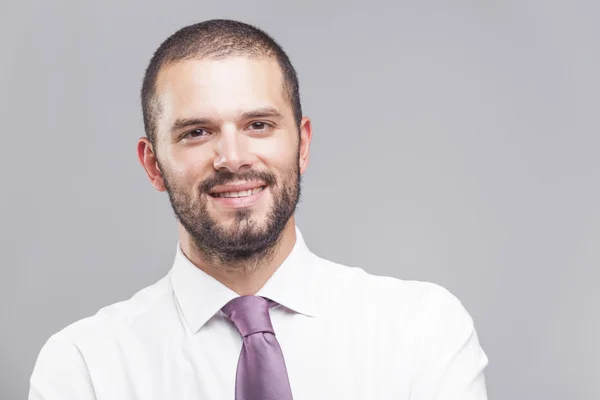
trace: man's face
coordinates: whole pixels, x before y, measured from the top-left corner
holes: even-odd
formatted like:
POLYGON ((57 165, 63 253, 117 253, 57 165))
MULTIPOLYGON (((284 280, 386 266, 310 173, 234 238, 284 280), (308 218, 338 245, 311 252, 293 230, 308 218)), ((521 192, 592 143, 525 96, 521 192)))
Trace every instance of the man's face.
POLYGON ((249 258, 272 248, 295 210, 300 193, 299 136, 290 103, 284 91, 282 74, 276 61, 270 58, 252 59, 244 57, 233 57, 220 60, 203 59, 179 62, 164 68, 159 75, 157 86, 160 108, 155 151, 166 189, 176 215, 196 245, 209 256, 224 262, 249 258))

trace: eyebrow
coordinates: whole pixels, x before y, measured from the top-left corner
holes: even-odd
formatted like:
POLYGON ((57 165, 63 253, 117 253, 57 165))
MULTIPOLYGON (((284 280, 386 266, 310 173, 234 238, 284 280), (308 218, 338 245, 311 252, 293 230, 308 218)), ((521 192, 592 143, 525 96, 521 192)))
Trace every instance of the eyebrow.
POLYGON ((205 125, 209 124, 211 121, 210 119, 200 118, 178 118, 172 125, 170 131, 173 132, 192 126, 205 125))
MULTIPOLYGON (((276 109, 271 107, 266 107, 244 112, 238 115, 238 119, 244 120, 262 118, 268 118, 280 121, 284 119, 283 115, 276 109)), ((170 131, 173 132, 192 126, 207 125, 214 123, 214 120, 207 118, 178 118, 172 125, 170 131)))
POLYGON ((284 119, 283 115, 276 109, 271 107, 264 107, 266 108, 261 108, 243 113, 240 115, 240 119, 245 120, 249 119, 262 118, 268 118, 280 120, 284 119))

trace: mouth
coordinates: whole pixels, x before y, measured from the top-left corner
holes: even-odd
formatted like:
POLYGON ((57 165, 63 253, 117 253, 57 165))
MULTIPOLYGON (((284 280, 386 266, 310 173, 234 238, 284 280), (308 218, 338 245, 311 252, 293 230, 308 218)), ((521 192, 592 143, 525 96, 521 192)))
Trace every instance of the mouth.
POLYGON ((243 190, 235 191, 225 191, 221 192, 209 193, 209 195, 215 198, 240 198, 249 197, 261 192, 267 187, 265 186, 260 186, 252 189, 243 190))
POLYGON ((267 191, 268 185, 263 182, 240 182, 240 183, 218 186, 212 189, 209 193, 210 198, 213 200, 214 204, 225 209, 233 209, 250 208, 258 205, 260 200, 267 191))

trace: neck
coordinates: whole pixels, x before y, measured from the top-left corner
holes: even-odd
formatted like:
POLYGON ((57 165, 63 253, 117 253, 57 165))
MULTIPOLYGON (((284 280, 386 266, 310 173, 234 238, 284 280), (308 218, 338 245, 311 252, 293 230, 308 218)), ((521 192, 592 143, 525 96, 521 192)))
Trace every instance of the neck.
POLYGON ((286 225, 278 241, 270 253, 265 257, 240 262, 235 265, 223 265, 206 256, 203 251, 197 248, 184 228, 179 224, 180 240, 181 248, 185 256, 198 268, 241 296, 246 295, 254 295, 260 290, 291 252, 296 242, 295 221, 293 215, 286 225))

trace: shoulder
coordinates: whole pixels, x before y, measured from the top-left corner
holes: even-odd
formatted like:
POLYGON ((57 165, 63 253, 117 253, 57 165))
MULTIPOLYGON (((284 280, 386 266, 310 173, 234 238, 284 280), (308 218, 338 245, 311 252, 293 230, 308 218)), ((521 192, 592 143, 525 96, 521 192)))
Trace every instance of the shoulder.
POLYGON ((350 299, 396 313, 416 313, 420 319, 439 319, 443 317, 452 318, 470 319, 460 300, 456 296, 443 286, 432 282, 413 280, 407 280, 395 277, 372 274, 359 267, 348 266, 315 256, 317 260, 320 281, 326 290, 337 294, 346 299, 350 299))
POLYGON ((30 380, 31 393, 41 393, 45 391, 55 391, 58 386, 71 392, 68 398, 93 398, 93 389, 87 365, 87 356, 92 355, 101 357, 103 353, 111 344, 120 343, 119 339, 133 334, 135 339, 136 330, 144 329, 148 330, 150 326, 156 326, 156 319, 169 314, 170 302, 170 276, 167 275, 156 283, 140 290, 127 300, 115 303, 102 308, 93 315, 74 322, 50 336, 41 347, 30 380))
POLYGON ((83 341, 100 339, 115 335, 142 320, 151 318, 169 303, 170 293, 170 274, 155 283, 140 290, 126 300, 114 303, 101 308, 93 315, 78 320, 74 322, 55 333, 48 339, 48 343, 60 343, 76 345, 83 341))

